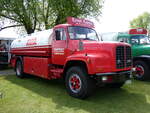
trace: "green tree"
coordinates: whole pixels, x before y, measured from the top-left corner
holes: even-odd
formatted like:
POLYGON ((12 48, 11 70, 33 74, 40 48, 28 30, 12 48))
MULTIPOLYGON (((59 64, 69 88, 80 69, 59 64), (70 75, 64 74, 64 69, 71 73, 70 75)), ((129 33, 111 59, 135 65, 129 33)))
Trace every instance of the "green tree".
POLYGON ((102 0, 51 0, 54 2, 51 2, 52 8, 55 12, 56 17, 55 24, 56 25, 62 23, 64 23, 67 16, 79 17, 83 17, 84 18, 89 16, 90 17, 96 17, 101 14, 101 10, 103 2, 102 0), (55 4, 59 4, 60 5, 55 5, 55 4))
POLYGON ((7 26, 3 28, 1 28, 1 30, 5 28, 13 27, 22 26, 24 27, 28 34, 33 33, 37 28, 37 30, 46 29, 50 28, 58 24, 67 22, 66 21, 66 17, 70 16, 79 17, 92 17, 96 18, 97 16, 101 14, 101 9, 103 4, 103 0, 0 0, 0 18, 5 18, 11 20, 12 23, 13 21, 13 25, 7 26))
POLYGON ((101 14, 101 10, 104 2, 103 0, 41 0, 39 4, 40 7, 38 12, 40 13, 40 19, 39 23, 41 23, 40 25, 44 25, 42 23, 44 22, 44 24, 45 29, 51 28, 52 27, 58 24, 61 24, 66 22, 66 18, 69 16, 78 17, 86 18, 87 17, 91 17, 95 18, 99 16, 101 14))
POLYGON ((6 28, 20 26, 24 26, 24 27, 28 34, 32 33, 32 31, 33 33, 36 27, 37 17, 36 4, 38 3, 34 0, 0 0, 0 17, 3 18, 1 17, 8 19, 13 23, 15 24, 6 27, 6 28))
POLYGON ((130 27, 133 28, 144 28, 149 30, 150 32, 150 13, 147 12, 143 13, 143 14, 138 16, 137 18, 133 19, 130 23, 130 27))

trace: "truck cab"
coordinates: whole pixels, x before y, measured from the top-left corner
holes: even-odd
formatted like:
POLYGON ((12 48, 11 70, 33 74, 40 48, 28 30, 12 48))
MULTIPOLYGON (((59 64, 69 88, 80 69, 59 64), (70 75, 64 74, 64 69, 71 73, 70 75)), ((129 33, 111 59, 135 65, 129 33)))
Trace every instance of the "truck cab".
POLYGON ((150 50, 149 52, 150 48, 150 41, 147 35, 139 34, 132 35, 128 34, 119 34, 118 36, 118 40, 121 41, 123 41, 132 45, 132 53, 133 57, 144 55, 150 55, 150 50))
POLYGON ((53 29, 47 30, 31 34, 31 35, 21 39, 14 40, 11 46, 12 60, 11 58, 12 65, 16 71, 16 75, 21 78, 25 77, 25 74, 30 74, 41 77, 47 79, 57 79, 62 78, 64 79, 66 88, 68 93, 72 96, 78 98, 85 98, 92 94, 94 89, 96 85, 100 84, 101 85, 109 85, 113 87, 119 88, 124 85, 125 82, 130 79, 130 74, 132 66, 131 53, 131 49, 130 45, 120 42, 103 42, 99 41, 98 35, 94 29, 94 25, 93 22, 84 19, 80 19, 71 17, 69 17, 66 24, 55 25, 53 29))

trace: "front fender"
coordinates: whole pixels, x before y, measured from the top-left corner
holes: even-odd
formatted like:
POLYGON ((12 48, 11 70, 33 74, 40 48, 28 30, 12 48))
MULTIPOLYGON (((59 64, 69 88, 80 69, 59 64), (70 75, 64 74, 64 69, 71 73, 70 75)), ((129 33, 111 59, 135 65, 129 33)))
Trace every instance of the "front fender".
POLYGON ((72 61, 80 61, 85 63, 87 68, 88 74, 94 74, 94 70, 93 67, 94 69, 91 58, 86 54, 74 54, 66 58, 65 65, 69 62, 72 61))

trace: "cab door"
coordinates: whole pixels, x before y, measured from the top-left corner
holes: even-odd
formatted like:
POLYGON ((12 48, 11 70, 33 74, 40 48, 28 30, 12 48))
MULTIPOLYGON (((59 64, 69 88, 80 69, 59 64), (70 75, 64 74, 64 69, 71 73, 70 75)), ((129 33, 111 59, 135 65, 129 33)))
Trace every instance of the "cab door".
POLYGON ((55 64, 60 65, 64 65, 66 57, 67 43, 67 37, 66 33, 65 28, 57 28, 55 29, 54 30, 54 36, 52 44, 52 63, 55 64))

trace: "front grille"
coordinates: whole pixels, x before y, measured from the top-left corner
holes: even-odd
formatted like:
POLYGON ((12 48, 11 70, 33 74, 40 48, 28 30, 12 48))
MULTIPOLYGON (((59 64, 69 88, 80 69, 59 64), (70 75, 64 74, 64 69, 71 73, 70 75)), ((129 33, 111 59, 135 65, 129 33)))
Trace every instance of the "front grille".
POLYGON ((124 49, 125 51, 124 46, 118 46, 116 49, 116 64, 117 68, 120 68, 118 69, 126 67, 125 66, 125 62, 124 64, 125 59, 124 54, 124 52, 125 54, 124 49))
POLYGON ((126 67, 130 67, 131 65, 131 47, 127 46, 118 46, 116 49, 116 67, 117 69, 121 69, 126 67))

